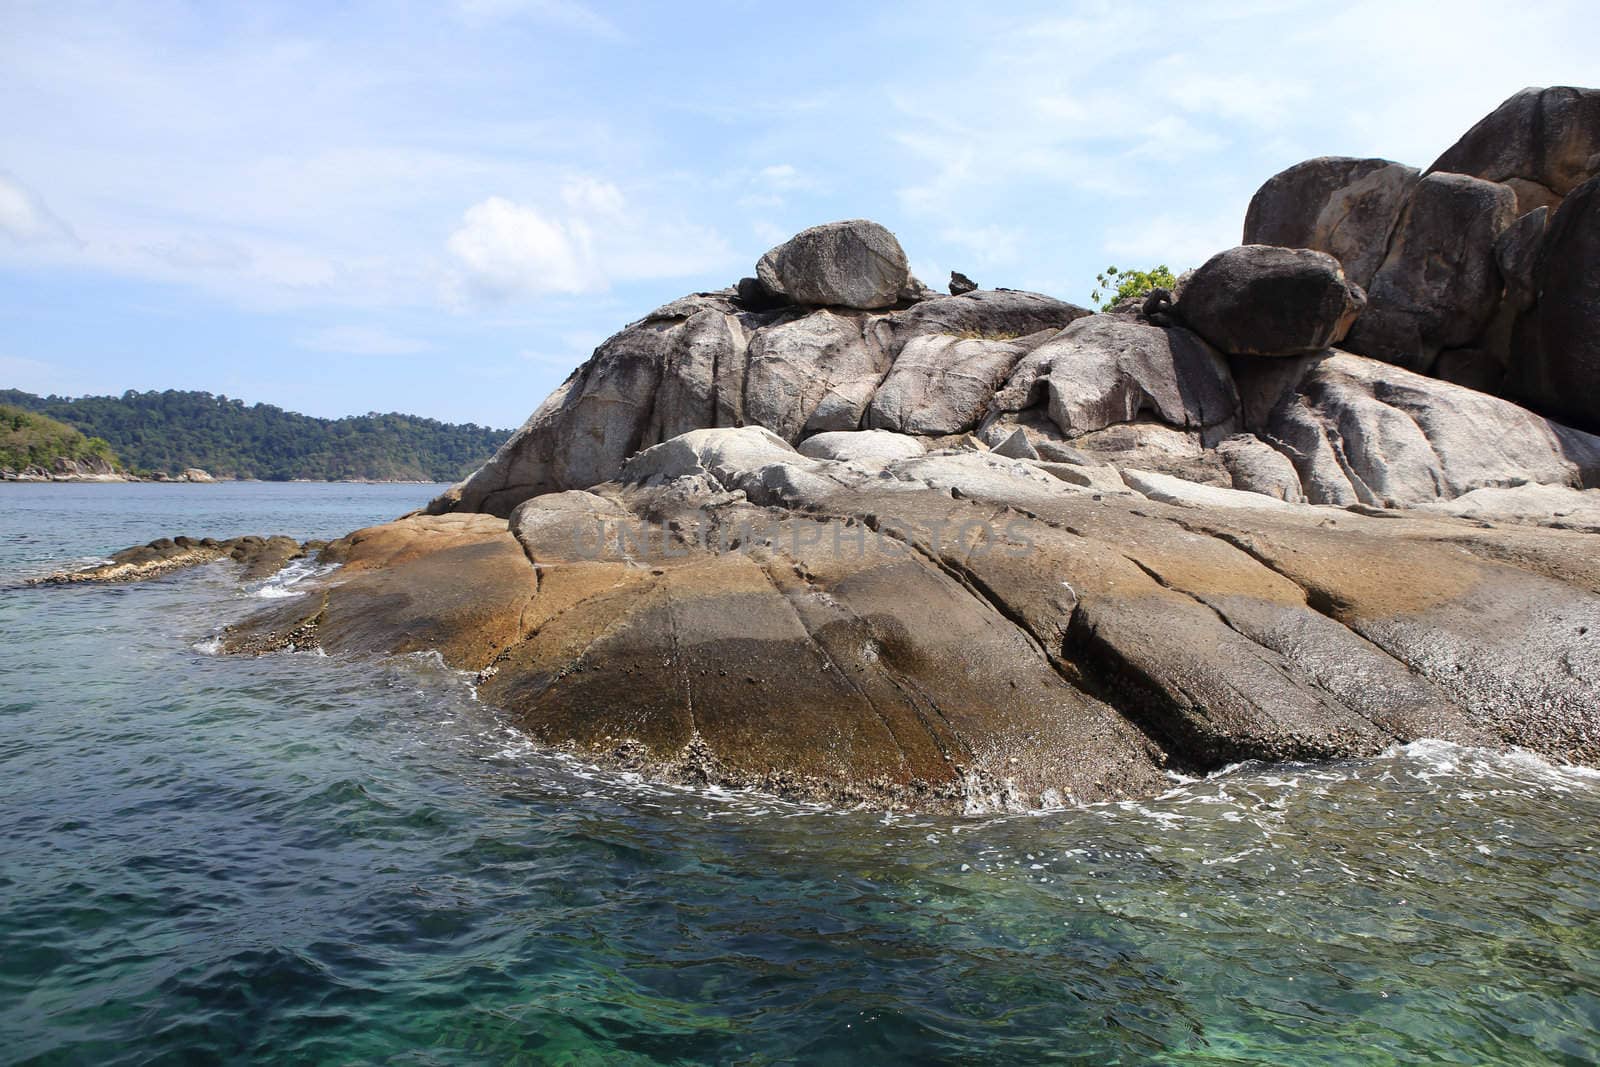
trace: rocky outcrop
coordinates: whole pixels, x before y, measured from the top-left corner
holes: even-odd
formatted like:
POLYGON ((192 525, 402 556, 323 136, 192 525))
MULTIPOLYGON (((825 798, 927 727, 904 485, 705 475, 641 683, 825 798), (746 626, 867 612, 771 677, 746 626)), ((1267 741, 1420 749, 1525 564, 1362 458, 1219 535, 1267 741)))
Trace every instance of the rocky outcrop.
POLYGON ((1412 169, 1386 160, 1334 158, 1311 159, 1272 178, 1255 194, 1245 223, 1245 241, 1321 250, 1339 257, 1349 277, 1367 289, 1368 307, 1343 344, 1343 348, 1531 405, 1547 415, 1592 429, 1600 428, 1600 393, 1595 390, 1586 339, 1596 334, 1582 280, 1593 275, 1577 249, 1596 226, 1585 214, 1586 196, 1566 214, 1560 267, 1545 246, 1557 214, 1600 170, 1600 90, 1559 87, 1522 90, 1477 124, 1431 166, 1420 182, 1412 169))
POLYGON ((1515 214, 1509 186, 1453 173, 1414 179, 1385 161, 1320 162, 1261 200, 1253 226, 1297 226, 1373 271, 1368 309, 1332 252, 1248 246, 1220 254, 1168 293, 1099 316, 1043 295, 994 290, 931 296, 871 246, 881 228, 858 222, 808 231, 764 258, 755 284, 676 300, 606 340, 489 463, 419 515, 351 535, 322 554, 343 567, 227 635, 235 652, 314 647, 349 652, 437 650, 530 737, 588 759, 675 780, 743 785, 832 801, 972 811, 1150 794, 1174 771, 1197 774, 1240 759, 1297 760, 1368 754, 1418 737, 1525 746, 1552 758, 1600 763, 1600 503, 1600 440, 1500 398, 1333 346, 1365 346, 1393 360, 1496 382, 1517 357, 1510 342, 1537 324, 1541 346, 1582 356, 1592 265, 1590 192, 1578 187, 1549 221, 1515 214), (1343 207, 1295 218, 1286 198, 1299 187, 1343 207), (1354 235, 1382 233, 1380 255, 1354 235))
POLYGON ((1295 165, 1269 179, 1251 200, 1244 225, 1243 243, 1321 250, 1338 258, 1348 279, 1363 289, 1369 288, 1386 254, 1394 228, 1418 178, 1418 170, 1386 159, 1322 157, 1295 165))
POLYGON ((101 457, 91 456, 75 459, 59 455, 46 466, 35 464, 24 466, 20 469, 0 468, 0 481, 15 482, 111 482, 134 481, 139 480, 120 470, 111 462, 101 457))
POLYGON ((1364 517, 1128 471, 1141 494, 1117 497, 1050 476, 1031 463, 977 453, 931 453, 867 471, 846 462, 798 457, 775 435, 753 452, 750 429, 701 431, 689 448, 669 441, 641 455, 624 483, 530 499, 508 523, 475 515, 413 518, 352 536, 351 563, 313 595, 257 618, 228 636, 230 647, 251 652, 289 645, 343 651, 439 649, 454 667, 479 672, 479 694, 540 742, 672 779, 756 786, 788 794, 878 805, 979 810, 1136 795, 1161 788, 1166 769, 1197 773, 1237 759, 1306 759, 1375 752, 1392 742, 1430 735, 1473 743, 1519 743, 1560 758, 1599 759, 1600 648, 1573 636, 1600 622, 1600 574, 1587 535, 1552 530, 1486 529, 1445 519, 1364 517), (782 480, 789 497, 755 506, 747 490, 782 480))
POLYGON ((1588 429, 1600 431, 1600 176, 1574 189, 1550 220, 1548 232, 1542 235, 1531 286, 1538 294, 1537 303, 1525 321, 1507 387, 1510 395, 1588 429))
POLYGON ((1328 254, 1304 248, 1290 249, 1252 243, 1216 254, 1192 274, 1175 306, 1178 318, 1217 348, 1234 355, 1289 356, 1319 352, 1342 341, 1367 303, 1362 289, 1347 280, 1338 260, 1328 254))

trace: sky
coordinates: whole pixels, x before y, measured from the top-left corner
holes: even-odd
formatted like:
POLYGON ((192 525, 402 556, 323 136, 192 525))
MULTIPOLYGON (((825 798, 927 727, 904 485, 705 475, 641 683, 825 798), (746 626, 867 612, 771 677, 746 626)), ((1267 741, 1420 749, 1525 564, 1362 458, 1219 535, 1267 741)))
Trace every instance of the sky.
POLYGON ((232 4, 0 2, 0 387, 74 396, 148 389, 198 389, 327 417, 389 410, 511 428, 613 331, 680 294, 734 284, 767 249, 810 224, 866 216, 896 232, 918 277, 941 290, 953 268, 990 287, 1028 288, 1084 304, 1104 266, 1187 268, 1238 242, 1248 198, 1271 174, 1313 155, 1382 156, 1424 166, 1506 97, 1527 85, 1600 85, 1600 5, 1376 2, 1064 3, 605 3, 580 0, 467 0, 232 4))

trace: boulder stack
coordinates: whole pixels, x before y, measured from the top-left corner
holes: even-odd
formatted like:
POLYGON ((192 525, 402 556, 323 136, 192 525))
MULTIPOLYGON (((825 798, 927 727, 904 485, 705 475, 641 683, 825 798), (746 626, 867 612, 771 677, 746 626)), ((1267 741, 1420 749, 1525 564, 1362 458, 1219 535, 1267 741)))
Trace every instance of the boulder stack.
POLYGON ((1348 278, 1367 289, 1368 307, 1342 345, 1353 352, 1500 394, 1585 428, 1600 429, 1600 389, 1595 389, 1588 341, 1600 332, 1592 301, 1583 296, 1585 243, 1596 224, 1578 191, 1600 173, 1600 90, 1559 87, 1523 89, 1474 126, 1419 177, 1415 169, 1387 160, 1324 157, 1295 165, 1265 182, 1252 201, 1245 223, 1244 241, 1324 251, 1340 259, 1348 278), (1579 200, 1563 220, 1560 251, 1545 248, 1556 239, 1552 227, 1566 200, 1579 200))

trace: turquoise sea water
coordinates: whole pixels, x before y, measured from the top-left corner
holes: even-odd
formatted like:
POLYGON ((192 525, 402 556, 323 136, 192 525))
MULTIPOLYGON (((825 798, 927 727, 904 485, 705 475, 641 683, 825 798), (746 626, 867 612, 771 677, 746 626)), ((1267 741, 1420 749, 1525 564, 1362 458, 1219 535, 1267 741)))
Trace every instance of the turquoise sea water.
POLYGON ((205 652, 216 629, 294 587, 242 588, 226 562, 149 584, 99 588, 15 588, 16 579, 167 534, 332 536, 419 506, 436 486, 224 484, 0 487, 0 1062, 114 1064, 165 1062, 406 1063, 1587 1063, 1600 1054, 1600 775, 1426 741, 1373 760, 1323 766, 1241 767, 1148 801, 1026 816, 918 817, 818 810, 747 795, 659 787, 538 753, 474 698, 464 678, 424 656, 374 661, 293 653, 246 660, 205 652))

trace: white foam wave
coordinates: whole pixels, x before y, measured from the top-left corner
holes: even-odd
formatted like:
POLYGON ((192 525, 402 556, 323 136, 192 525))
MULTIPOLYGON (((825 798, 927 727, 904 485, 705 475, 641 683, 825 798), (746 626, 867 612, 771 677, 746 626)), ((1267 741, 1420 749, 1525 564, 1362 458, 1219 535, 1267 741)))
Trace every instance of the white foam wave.
POLYGON ((328 574, 334 569, 334 565, 319 565, 308 558, 292 561, 250 593, 254 597, 268 599, 278 599, 302 596, 306 590, 295 587, 308 580, 328 574))

